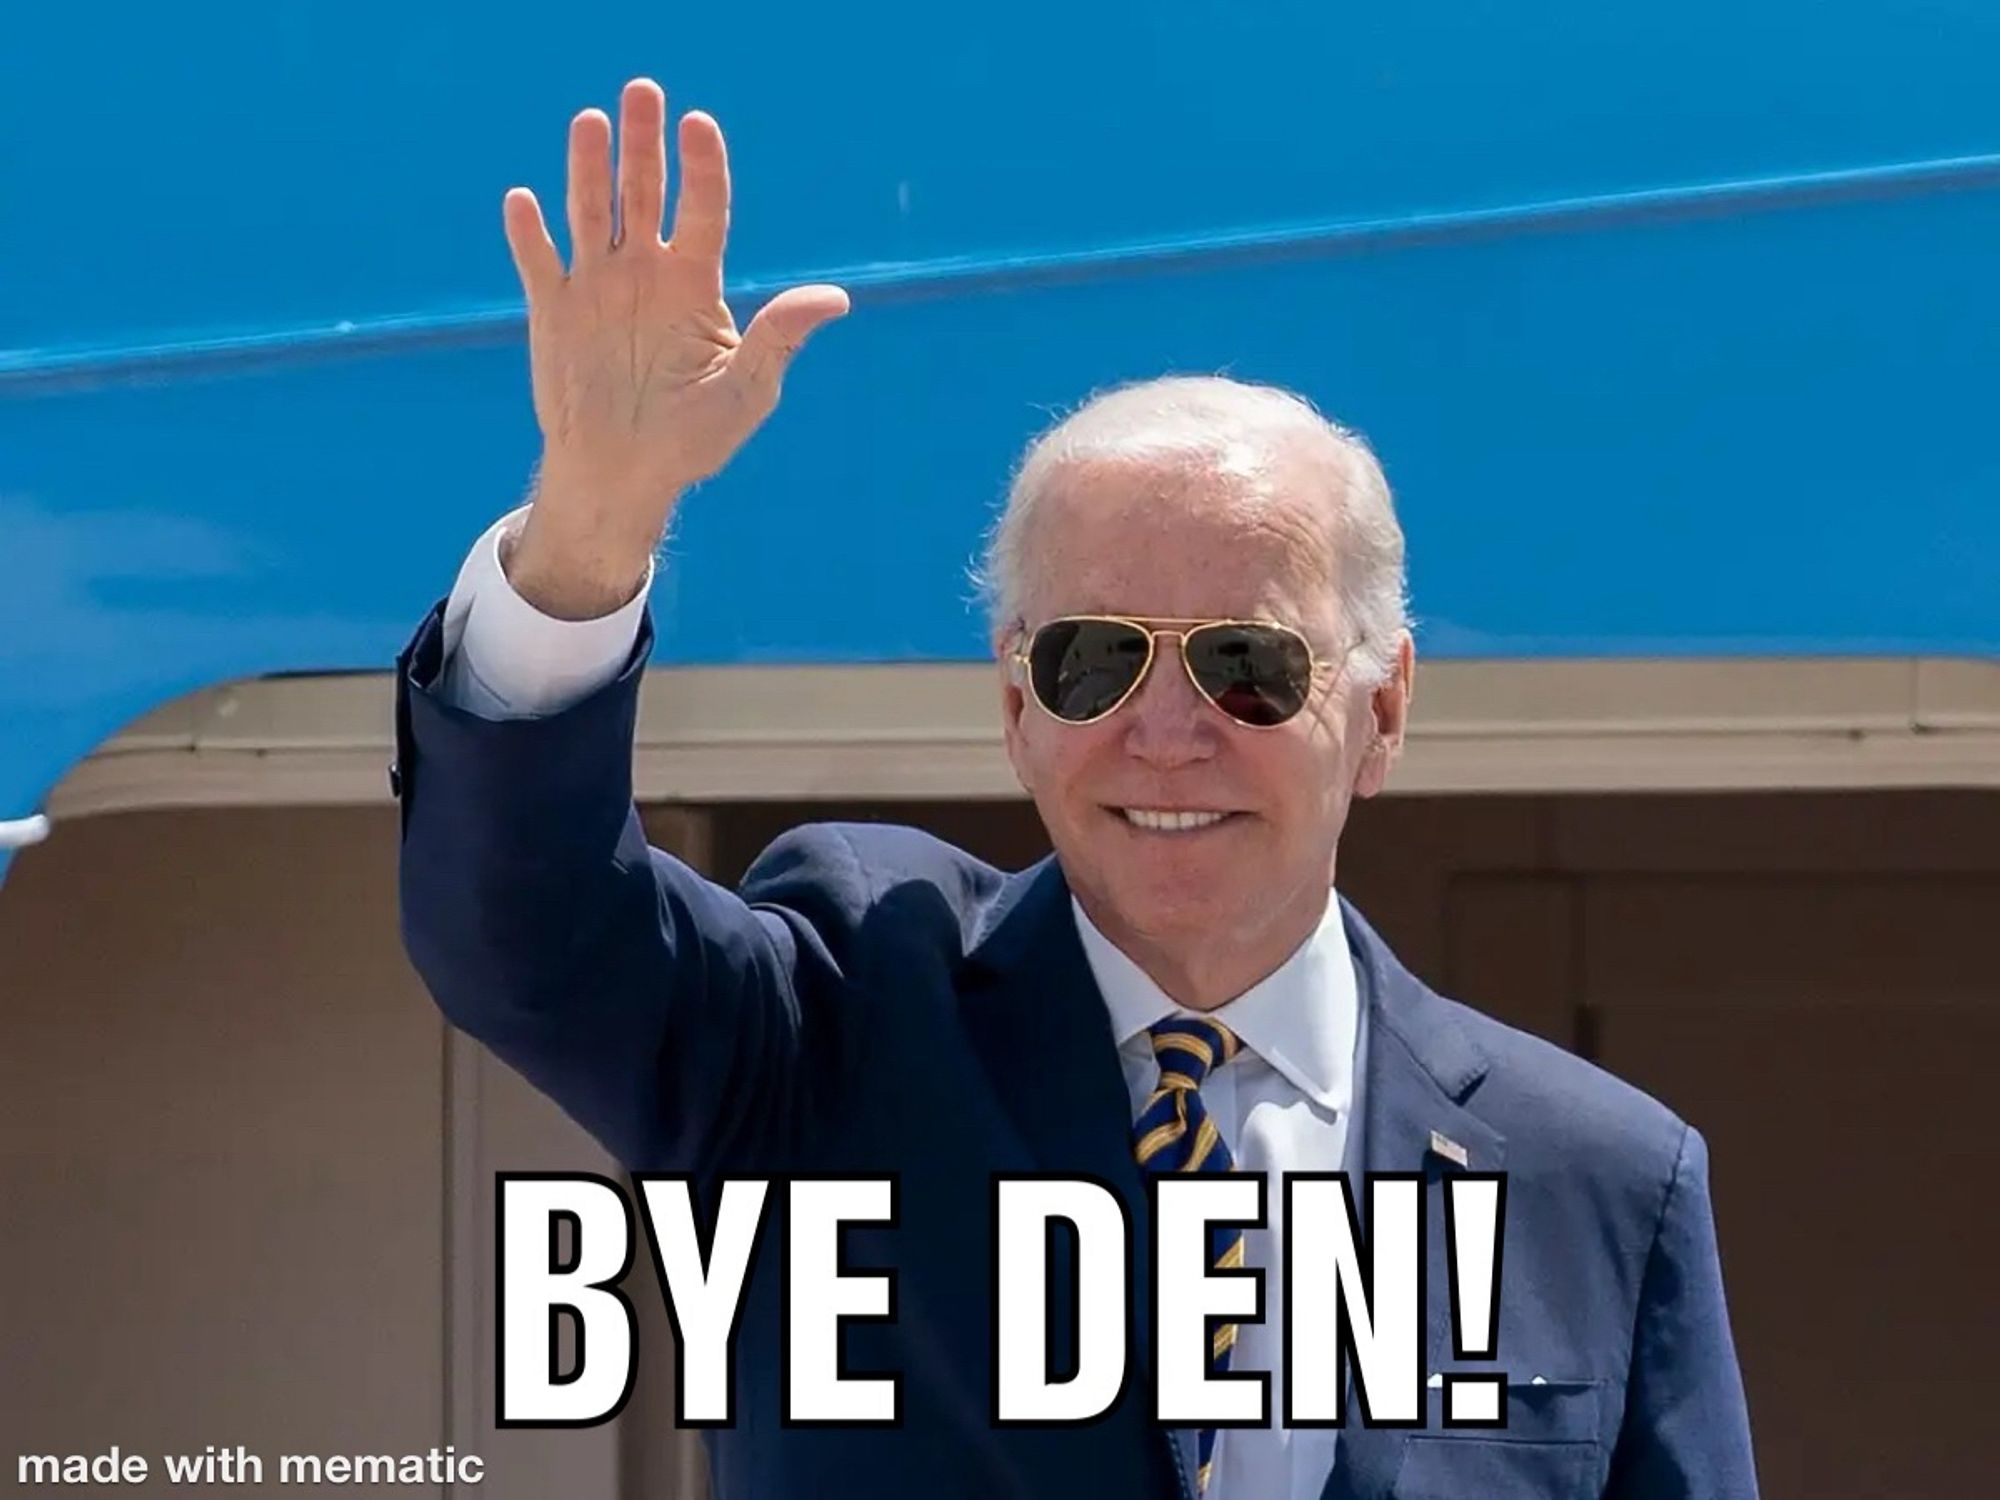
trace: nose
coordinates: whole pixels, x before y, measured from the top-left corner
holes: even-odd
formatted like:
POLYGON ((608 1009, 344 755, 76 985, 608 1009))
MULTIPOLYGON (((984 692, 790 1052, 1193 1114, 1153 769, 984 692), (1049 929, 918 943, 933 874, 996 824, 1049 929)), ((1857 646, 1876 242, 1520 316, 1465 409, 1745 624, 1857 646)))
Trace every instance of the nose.
POLYGON ((1208 706, 1190 680, 1180 656, 1180 641, 1170 636, 1157 640, 1155 658, 1141 686, 1119 711, 1124 721, 1124 743, 1128 754, 1155 765, 1180 765, 1208 758, 1215 753, 1219 732, 1208 706))

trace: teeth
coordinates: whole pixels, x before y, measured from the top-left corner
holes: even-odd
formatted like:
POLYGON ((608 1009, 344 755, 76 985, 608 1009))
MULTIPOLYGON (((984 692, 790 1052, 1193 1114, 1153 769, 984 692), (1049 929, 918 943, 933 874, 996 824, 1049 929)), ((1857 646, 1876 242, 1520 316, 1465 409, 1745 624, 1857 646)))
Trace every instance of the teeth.
POLYGON ((1220 822, 1228 814, 1217 811, 1164 811, 1145 809, 1128 808, 1122 810, 1127 820, 1138 827, 1155 831, 1183 831, 1201 828, 1220 822))

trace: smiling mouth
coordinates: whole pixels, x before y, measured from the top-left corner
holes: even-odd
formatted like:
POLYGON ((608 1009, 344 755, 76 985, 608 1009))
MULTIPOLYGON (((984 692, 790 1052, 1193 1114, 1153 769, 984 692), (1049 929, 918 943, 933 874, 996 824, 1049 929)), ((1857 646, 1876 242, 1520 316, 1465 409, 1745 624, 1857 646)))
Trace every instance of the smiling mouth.
POLYGON ((1116 808, 1115 812, 1130 826, 1147 832, 1185 834, 1212 828, 1244 816, 1237 812, 1214 810, 1171 810, 1136 808, 1116 808))

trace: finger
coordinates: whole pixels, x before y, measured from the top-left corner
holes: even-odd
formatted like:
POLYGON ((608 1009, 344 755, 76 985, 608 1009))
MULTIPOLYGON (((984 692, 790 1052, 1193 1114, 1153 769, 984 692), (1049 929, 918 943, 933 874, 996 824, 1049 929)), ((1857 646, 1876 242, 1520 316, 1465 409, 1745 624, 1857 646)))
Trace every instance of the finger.
POLYGON ((644 78, 630 81, 622 93, 618 148, 619 242, 655 243, 659 236, 664 204, 666 169, 664 132, 665 124, 665 98, 659 84, 644 78))
POLYGON ((564 270, 560 256, 549 234, 538 202, 530 189, 517 187, 509 190, 503 199, 503 223, 510 251, 525 294, 530 303, 550 295, 563 282, 564 270))
POLYGON ((809 337, 827 322, 846 314, 850 304, 846 292, 837 286, 813 285, 787 289, 762 307, 746 329, 736 357, 745 365, 746 377, 756 384, 775 388, 793 356, 809 337))
POLYGON ((719 272, 729 224, 730 186, 725 142, 717 121, 702 111, 690 111, 681 120, 678 135, 681 169, 671 240, 677 250, 691 257, 715 262, 719 272))
POLYGON ((588 109, 579 113, 571 122, 568 155, 568 214, 573 266, 579 266, 608 253, 612 244, 613 228, 610 165, 611 133, 609 119, 602 110, 588 109))

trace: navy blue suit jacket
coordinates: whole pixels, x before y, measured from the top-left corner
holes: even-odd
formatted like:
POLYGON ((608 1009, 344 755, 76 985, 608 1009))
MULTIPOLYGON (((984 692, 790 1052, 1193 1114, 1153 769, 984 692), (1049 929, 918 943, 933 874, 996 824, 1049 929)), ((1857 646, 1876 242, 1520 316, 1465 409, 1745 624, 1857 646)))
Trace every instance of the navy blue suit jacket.
MULTIPOLYGON (((1135 1257, 1133 1372, 1118 1406, 1095 1425, 1054 1429, 991 1427, 990 1174, 1002 1171, 1094 1175, 1119 1189, 1144 1247, 1148 1202, 1130 1151, 1130 1107, 1107 1017, 1076 933, 1061 868, 1053 859, 1007 875, 920 831, 887 825, 806 825, 772 843, 733 892, 647 844, 631 795, 632 732, 650 621, 621 677, 580 704, 548 719, 490 723, 436 698, 441 611, 433 611, 398 662, 402 933, 415 966, 446 1015, 549 1094, 630 1169, 716 1176, 794 1173, 898 1174, 898 1223, 848 1229, 852 1265, 896 1270, 896 1321, 846 1325, 848 1369, 900 1372, 903 1421, 894 1429, 785 1428, 779 1423, 779 1256, 760 1254, 742 1313, 736 1426, 707 1434, 719 1500, 825 1495, 1172 1499, 1186 1492, 1185 1445, 1151 1424, 1146 1255, 1135 1257)), ((1370 1026, 1361 1122, 1368 1169, 1423 1172, 1428 1216, 1428 1371, 1452 1368, 1441 1180, 1454 1167, 1427 1149, 1436 1130, 1507 1179, 1499 1353, 1510 1378, 1505 1432, 1442 1429, 1410 1429, 1348 1428, 1325 1499, 1568 1497, 1725 1500, 1755 1493, 1744 1397, 1727 1322, 1701 1136, 1657 1103, 1574 1056, 1435 994, 1404 968, 1358 913, 1341 907, 1370 1026)))

